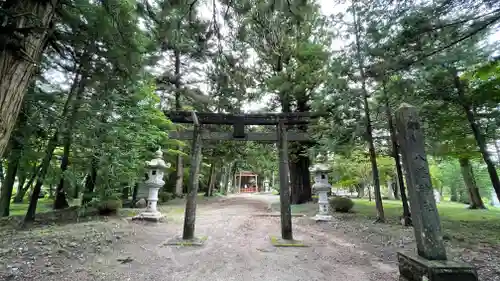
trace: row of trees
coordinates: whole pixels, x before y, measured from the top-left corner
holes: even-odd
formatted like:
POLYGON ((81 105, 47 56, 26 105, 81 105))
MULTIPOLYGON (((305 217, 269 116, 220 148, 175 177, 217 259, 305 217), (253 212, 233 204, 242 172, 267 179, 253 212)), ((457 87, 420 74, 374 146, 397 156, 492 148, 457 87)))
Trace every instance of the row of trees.
MULTIPOLYGON (((70 0, 9 0, 3 1, 5 45, 0 61, 5 67, 0 70, 1 115, 0 146, 3 174, 0 210, 7 216, 12 191, 17 178, 17 202, 28 189, 33 189, 27 220, 34 219, 38 194, 43 186, 54 187, 55 209, 68 207, 67 196, 75 197, 84 191, 83 203, 117 196, 123 185, 141 181, 143 163, 157 144, 167 149, 167 161, 175 162, 166 185, 173 193, 182 194, 188 173, 189 145, 168 139, 165 131, 174 128, 160 110, 189 110, 240 113, 245 104, 266 100, 265 109, 286 112, 320 112, 325 116, 317 124, 292 128, 312 134, 312 142, 290 143, 291 203, 299 204, 311 200, 310 159, 311 153, 326 152, 335 154, 334 163, 345 173, 337 180, 357 186, 361 182, 373 185, 379 221, 384 221, 381 184, 388 176, 398 183, 404 196, 404 183, 392 113, 403 101, 418 106, 424 121, 429 153, 435 159, 452 159, 459 162, 474 206, 481 207, 471 163, 484 163, 494 190, 500 197, 500 182, 487 144, 494 144, 498 134, 499 62, 494 59, 495 47, 487 41, 500 19, 500 5, 494 1, 422 1, 356 0, 340 3, 343 8, 335 15, 324 15, 318 2, 301 0, 279 1, 256 0, 208 2, 196 1, 70 0)), ((274 146, 268 144, 216 142, 204 144, 204 182, 210 190, 219 181, 224 191, 236 170, 246 168, 259 172, 263 180, 276 167, 274 146)), ((405 203, 405 217, 410 214, 405 203)), ((224 127, 209 130, 231 130, 224 127)))

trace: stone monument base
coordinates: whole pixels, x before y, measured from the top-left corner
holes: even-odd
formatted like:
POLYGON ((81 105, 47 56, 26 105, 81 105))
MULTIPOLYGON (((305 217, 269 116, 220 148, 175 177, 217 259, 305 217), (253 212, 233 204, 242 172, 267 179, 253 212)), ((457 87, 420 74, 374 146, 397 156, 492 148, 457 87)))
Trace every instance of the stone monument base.
POLYGON ((192 239, 182 239, 182 237, 176 237, 163 244, 166 246, 203 246, 208 237, 207 236, 203 236, 198 238, 196 237, 192 239))
POLYGON ((134 217, 133 216, 132 220, 141 220, 154 222, 158 222, 163 221, 165 217, 159 212, 144 212, 134 217))
POLYGON ((330 215, 326 215, 316 214, 312 219, 316 221, 332 221, 333 219, 334 218, 330 215))
POLYGON ((398 252, 399 271, 401 276, 400 280, 409 281, 421 281, 425 280, 432 281, 446 281, 450 280, 457 281, 478 281, 477 271, 471 265, 447 260, 443 261, 428 260, 415 254, 413 254, 398 252))

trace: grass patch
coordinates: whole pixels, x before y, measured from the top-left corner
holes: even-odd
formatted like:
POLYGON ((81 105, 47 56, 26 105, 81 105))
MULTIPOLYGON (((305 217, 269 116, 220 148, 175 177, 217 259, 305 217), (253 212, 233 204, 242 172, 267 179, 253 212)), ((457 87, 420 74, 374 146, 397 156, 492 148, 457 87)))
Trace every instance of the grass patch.
MULTIPOLYGON (((11 203, 10 206, 10 216, 23 216, 25 215, 28 208, 29 204, 28 202, 24 202, 22 203, 11 203)), ((52 211, 53 200, 52 199, 44 198, 40 198, 38 201, 37 206, 36 213, 44 213, 52 211)))
MULTIPOLYGON (((500 209, 496 208, 491 208, 487 210, 468 210, 464 204, 450 202, 442 202, 437 204, 442 226, 445 234, 459 241, 476 242, 483 242, 493 244, 500 244, 500 235, 497 234, 500 232, 500 209)), ((402 205, 400 201, 394 200, 384 200, 383 203, 385 216, 388 223, 395 224, 399 224, 399 218, 402 213, 402 205)), ((371 220, 376 219, 375 201, 370 202, 365 199, 352 199, 355 203, 353 210, 357 216, 363 216, 371 220)))
MULTIPOLYGON (((310 203, 295 205, 291 205, 291 209, 292 215, 314 215, 318 210, 318 204, 316 203, 308 202, 310 203)), ((275 202, 271 204, 271 211, 278 212, 279 214, 280 210, 280 202, 275 202)))

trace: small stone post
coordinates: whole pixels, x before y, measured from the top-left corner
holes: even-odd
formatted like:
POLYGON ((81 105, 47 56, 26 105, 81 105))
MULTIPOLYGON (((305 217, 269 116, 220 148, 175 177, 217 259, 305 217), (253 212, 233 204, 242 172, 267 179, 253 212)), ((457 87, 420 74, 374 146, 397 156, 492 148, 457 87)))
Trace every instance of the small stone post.
POLYGON ((163 180, 164 170, 170 167, 170 163, 166 163, 163 159, 163 153, 160 148, 155 152, 155 156, 153 160, 147 162, 148 174, 148 179, 145 183, 146 186, 149 187, 149 194, 148 194, 146 210, 137 216, 132 219, 137 219, 153 221, 157 222, 161 220, 163 216, 157 209, 158 194, 159 190, 165 183, 163 180))
POLYGON ((500 207, 500 203, 498 198, 494 190, 492 190, 491 195, 491 206, 496 207, 500 207))
POLYGON ((263 182, 263 183, 265 190, 266 194, 268 192, 270 192, 270 183, 268 179, 266 178, 263 182))
POLYGON ((433 192, 424 146, 425 142, 416 107, 403 103, 396 112, 396 125, 404 167, 407 172, 406 178, 411 210, 418 255, 400 252, 398 253, 399 269, 401 276, 410 281, 419 281, 424 280, 437 281, 446 280, 477 281, 477 274, 475 269, 468 265, 447 260, 446 252, 442 235, 439 216, 433 192))
POLYGON ((328 192, 331 191, 331 186, 328 181, 328 174, 331 170, 325 159, 322 155, 318 155, 314 166, 310 168, 310 172, 314 174, 314 179, 315 183, 313 184, 312 189, 318 196, 319 211, 313 219, 317 221, 331 221, 332 217, 329 212, 328 192))

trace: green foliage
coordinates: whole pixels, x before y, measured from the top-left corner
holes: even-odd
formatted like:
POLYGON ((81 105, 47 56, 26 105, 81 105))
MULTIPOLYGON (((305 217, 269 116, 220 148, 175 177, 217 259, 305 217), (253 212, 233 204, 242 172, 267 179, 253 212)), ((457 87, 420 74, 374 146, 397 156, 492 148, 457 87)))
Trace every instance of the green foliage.
POLYGON ((175 198, 175 195, 173 193, 169 192, 161 191, 163 192, 159 192, 158 197, 159 203, 165 203, 175 198))
POLYGON ((346 197, 335 196, 329 199, 329 201, 331 208, 337 212, 347 213, 348 212, 354 207, 354 202, 350 198, 346 197))
POLYGON ((108 198, 110 199, 105 199, 101 201, 98 201, 95 206, 98 210, 100 215, 108 215, 115 214, 119 211, 118 210, 122 208, 122 202, 120 199, 116 199, 108 198))

